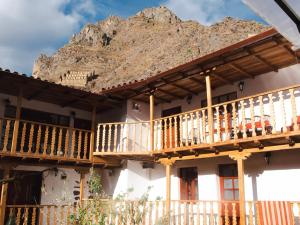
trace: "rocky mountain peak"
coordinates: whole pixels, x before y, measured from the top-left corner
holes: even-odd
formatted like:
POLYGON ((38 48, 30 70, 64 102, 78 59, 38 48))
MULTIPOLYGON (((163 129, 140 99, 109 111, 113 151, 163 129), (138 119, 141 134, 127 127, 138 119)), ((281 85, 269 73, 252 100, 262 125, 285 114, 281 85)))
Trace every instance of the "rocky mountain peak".
MULTIPOLYGON (((233 44, 247 38, 252 35, 265 31, 270 28, 253 21, 240 20, 227 17, 222 21, 207 27, 195 21, 182 21, 171 11, 165 7, 157 7, 143 10, 135 15, 126 19, 115 16, 111 16, 106 19, 93 24, 88 24, 79 32, 72 37, 67 45, 64 46, 51 56, 41 55, 35 62, 33 70, 33 76, 56 82, 60 82, 62 76, 67 73, 74 74, 88 74, 93 72, 93 79, 89 79, 85 87, 78 83, 78 87, 93 91, 98 92, 105 88, 113 86, 134 80, 145 79, 156 74, 233 44)), ((76 81, 65 81, 65 84, 74 84, 76 87, 76 81)))

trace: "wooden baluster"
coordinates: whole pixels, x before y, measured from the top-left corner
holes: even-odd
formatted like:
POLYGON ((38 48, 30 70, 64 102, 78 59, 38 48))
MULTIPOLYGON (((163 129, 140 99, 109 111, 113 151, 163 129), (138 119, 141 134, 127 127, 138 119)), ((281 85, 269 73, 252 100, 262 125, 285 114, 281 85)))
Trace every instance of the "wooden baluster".
POLYGON ((63 156, 62 145, 62 136, 63 128, 59 128, 58 142, 57 151, 57 155, 59 156, 63 156))
POLYGON ((24 122, 23 125, 21 137, 20 149, 20 153, 23 153, 24 151, 25 141, 26 135, 26 131, 27 123, 24 122))
MULTIPOLYGON (((2 138, 3 124, 3 119, 0 118, 0 143, 2 143, 2 138)), ((1 145, 0 144, 0 146, 1 146, 1 145)), ((1 149, 0 148, 0 150, 1 150, 1 149)))
POLYGON ((294 131, 298 131, 299 129, 299 127, 297 123, 298 122, 297 119, 297 110, 295 97, 294 93, 294 89, 289 89, 290 96, 291 102, 292 119, 293 123, 293 129, 294 131))
POLYGON ((44 158, 47 154, 48 145, 49 131, 49 127, 47 126, 46 125, 45 132, 44 144, 43 149, 44 147, 43 152, 43 153, 44 158))
POLYGON ((64 157, 67 158, 69 153, 69 137, 70 139, 69 134, 69 129, 66 130, 65 138, 65 142, 64 153, 64 157))
POLYGON ((191 127, 191 145, 194 145, 195 144, 194 139, 194 114, 192 113, 190 113, 191 127))
POLYGON ((216 117, 217 121, 217 135, 218 139, 216 140, 222 141, 221 126, 220 115, 219 106, 216 106, 216 115, 217 119, 216 117))
POLYGON ((235 103, 236 102, 232 103, 232 112, 233 116, 232 121, 234 136, 235 141, 237 138, 238 140, 237 129, 237 115, 235 103))
POLYGON ((287 132, 286 116, 285 105, 284 103, 283 92, 281 91, 278 92, 280 101, 281 114, 283 118, 282 117, 283 123, 283 131, 284 133, 287 132))
POLYGON ((189 225, 194 225, 194 206, 193 208, 194 204, 193 202, 190 202, 189 214, 190 216, 189 225))
POLYGON ((253 215, 252 202, 248 202, 249 212, 249 225, 254 225, 253 215))
POLYGON ((178 225, 180 224, 181 225, 181 220, 182 222, 181 217, 182 217, 181 212, 181 201, 178 201, 178 225))
POLYGON ((32 213, 31 221, 31 225, 36 225, 36 207, 34 207, 32 213))
POLYGON ((225 225, 230 225, 229 221, 229 217, 228 204, 227 202, 224 203, 225 209, 225 225))
POLYGON ((147 224, 152 225, 152 209, 153 205, 152 207, 152 202, 149 202, 149 215, 148 220, 149 218, 148 222, 150 222, 147 224))
POLYGON ((36 146, 36 150, 35 148, 36 152, 34 153, 39 154, 40 149, 41 137, 41 131, 42 133, 41 125, 38 125, 37 137, 36 146))
POLYGON ((157 200, 155 203, 155 223, 159 222, 158 221, 159 215, 158 216, 159 208, 159 203, 157 200))
POLYGON ((103 125, 99 124, 98 123, 97 129, 96 144, 96 152, 97 152, 101 151, 100 146, 100 127, 103 125))
POLYGON ((70 216, 71 212, 70 207, 69 205, 67 208, 67 214, 66 212, 67 216, 66 214, 67 222, 67 224, 65 225, 69 225, 70 223, 70 216))
POLYGON ((80 160, 81 158, 81 154, 82 148, 81 150, 82 144, 82 133, 81 129, 78 133, 78 143, 77 147, 78 145, 77 150, 77 160, 80 160))
POLYGON ((206 203, 204 200, 203 205, 203 225, 207 225, 207 221, 206 208, 206 203))
POLYGON ((114 124, 114 139, 113 152, 117 152, 117 142, 118 128, 118 124, 114 124))
POLYGON ((222 202, 218 202, 217 205, 218 203, 218 216, 217 214, 218 220, 218 224, 220 225, 224 225, 222 211, 222 202))
POLYGON ((200 205, 198 204, 200 204, 198 200, 197 205, 197 225, 200 225, 200 205))
POLYGON ((107 151, 110 152, 111 152, 111 137, 112 131, 111 127, 112 129, 112 124, 109 124, 108 127, 108 140, 107 151))
MULTIPOLYGON (((298 224, 300 224, 300 203, 297 204, 298 208, 298 224)), ((260 225, 260 224, 259 223, 259 225, 260 225)))
POLYGON ((133 123, 132 126, 133 124, 132 139, 132 151, 135 152, 136 150, 135 146, 136 144, 136 129, 138 128, 136 128, 138 124, 141 124, 139 123, 133 123))
POLYGON ((124 151, 123 150, 123 143, 124 129, 124 124, 120 124, 120 152, 124 151))
POLYGON ((175 137, 174 136, 175 142, 175 148, 179 147, 178 146, 178 116, 174 117, 174 129, 175 129, 174 133, 175 137))
POLYGON ((102 125, 103 129, 102 130, 102 141, 101 152, 105 152, 106 150, 105 151, 106 141, 106 128, 107 124, 102 125))
POLYGON ((249 99, 250 107, 251 123, 252 133, 252 137, 255 137, 256 136, 256 132, 255 119, 254 104, 254 102, 253 98, 251 98, 249 99))
POLYGON ((11 120, 7 120, 6 122, 6 126, 5 130, 4 139, 3 152, 7 152, 8 151, 7 146, 8 148, 8 143, 10 130, 11 124, 11 120))
POLYGON ((76 138, 76 130, 74 130, 72 131, 71 144, 71 158, 75 158, 74 154, 75 150, 76 138))
POLYGON ((57 206, 54 206, 53 209, 53 225, 57 225, 57 206))
POLYGON ((275 134, 276 133, 276 129, 275 114, 274 109, 273 96, 272 94, 268 94, 269 99, 270 111, 271 122, 272 130, 272 134, 275 134))
POLYGON ((50 206, 47 206, 47 211, 46 220, 46 224, 49 225, 50 225, 50 218, 51 210, 50 206))
POLYGON ((166 149, 167 147, 167 129, 168 131, 167 124, 167 119, 164 119, 164 133, 163 131, 164 135, 164 142, 163 149, 166 149))
MULTIPOLYGON (((139 141, 138 146, 139 148, 139 152, 140 151, 144 150, 143 142, 143 129, 144 123, 140 123, 140 132, 138 137, 140 138, 139 141)), ((155 121, 153 121, 153 127, 154 125, 153 131, 154 129, 153 133, 154 132, 153 138, 154 138, 153 143, 154 147, 153 145, 153 150, 155 150, 155 136, 154 136, 155 134, 155 121)), ((146 151, 147 151, 147 147, 145 150, 146 151)), ((147 124, 145 124, 146 126, 147 128, 147 124)))
POLYGON ((127 124, 126 127, 126 151, 129 152, 129 147, 130 135, 129 137, 130 131, 129 132, 130 128, 130 126, 129 128, 130 124, 127 124))
POLYGON ((237 220, 236 207, 236 203, 232 203, 232 209, 233 207, 232 214, 232 218, 233 216, 232 220, 232 222, 233 220, 232 225, 237 225, 237 220))
POLYGON ((33 152, 33 148, 31 147, 33 147, 33 143, 34 129, 34 124, 31 124, 30 129, 29 138, 28 149, 28 153, 33 152))
POLYGON ((247 137, 246 130, 246 120, 245 111, 244 100, 241 100, 240 102, 241 106, 242 122, 242 128, 243 138, 246 138, 247 137))
POLYGON ((60 220, 61 224, 65 224, 64 213, 64 206, 60 206, 60 220))
POLYGON ((263 96, 259 96, 259 101, 260 113, 260 117, 262 129, 262 134, 263 136, 266 135, 266 129, 265 129, 266 127, 264 115, 264 109, 263 100, 263 96))
POLYGON ((184 218, 183 216, 184 220, 184 225, 188 225, 188 211, 187 204, 188 203, 184 202, 184 218))
POLYGON ((214 205, 213 207, 213 202, 210 202, 210 225, 214 225, 214 207, 213 209, 214 205))
POLYGON ((52 127, 51 143, 51 151, 50 156, 54 156, 55 147, 56 137, 56 127, 52 127))
POLYGON ((225 134, 225 140, 229 140, 230 138, 229 123, 228 124, 229 120, 228 122, 229 118, 229 115, 227 109, 227 104, 225 104, 224 107, 224 118, 225 134))
POLYGON ((27 225, 28 223, 29 210, 27 206, 26 208, 25 206, 24 215, 23 225, 27 225))
POLYGON ((169 117, 169 146, 167 147, 172 148, 173 147, 172 144, 173 140, 173 136, 172 131, 173 133, 172 126, 172 117, 169 117))
POLYGON ((197 125, 196 123, 197 135, 197 143, 195 144, 199 145, 201 143, 200 130, 200 111, 197 111, 196 114, 196 121, 197 125))
POLYGON ((89 134, 86 130, 84 133, 84 156, 83 154, 84 159, 87 159, 88 145, 88 134, 89 134))
POLYGON ((153 149, 151 149, 150 142, 151 142, 150 138, 151 140, 150 134, 151 136, 150 131, 150 125, 149 127, 150 123, 148 123, 147 126, 146 141, 147 150, 149 151, 153 151, 153 149))
MULTIPOLYGON (((154 126, 154 139, 153 143, 154 141, 154 145, 153 148, 154 146, 154 151, 157 151, 158 147, 157 145, 158 143, 158 124, 156 120, 154 122, 153 120, 154 126)), ((140 138, 140 146, 142 146, 142 130, 143 130, 141 127, 140 138)), ((147 130, 147 123, 145 127, 146 127, 147 130)))
POLYGON ((180 147, 184 146, 183 145, 183 118, 181 113, 179 117, 180 119, 180 147))
POLYGON ((187 114, 185 114, 184 117, 185 122, 185 126, 186 138, 185 137, 186 141, 186 146, 190 145, 189 144, 189 140, 188 129, 188 118, 189 118, 187 114))
POLYGON ((16 225, 20 225, 21 219, 21 208, 18 208, 17 211, 16 221, 16 225))
POLYGON ((206 119, 205 110, 202 110, 202 142, 204 143, 208 142, 206 140, 206 119))

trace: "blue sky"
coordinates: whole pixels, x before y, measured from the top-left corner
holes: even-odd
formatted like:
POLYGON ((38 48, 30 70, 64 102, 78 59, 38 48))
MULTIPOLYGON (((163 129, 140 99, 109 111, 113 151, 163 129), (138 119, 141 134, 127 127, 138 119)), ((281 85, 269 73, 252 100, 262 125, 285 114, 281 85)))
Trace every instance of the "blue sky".
POLYGON ((0 67, 6 68, 30 75, 34 61, 41 53, 52 55, 56 50, 64 45, 74 33, 78 32, 85 23, 92 23, 101 20, 111 15, 117 15, 125 18, 132 15, 145 8, 163 5, 168 7, 178 16, 184 20, 195 20, 204 25, 209 25, 222 20, 225 16, 229 16, 244 19, 248 19, 263 22, 260 18, 253 13, 241 0, 138 0, 0 0, 0 27, 1 31, 0 40, 0 67))

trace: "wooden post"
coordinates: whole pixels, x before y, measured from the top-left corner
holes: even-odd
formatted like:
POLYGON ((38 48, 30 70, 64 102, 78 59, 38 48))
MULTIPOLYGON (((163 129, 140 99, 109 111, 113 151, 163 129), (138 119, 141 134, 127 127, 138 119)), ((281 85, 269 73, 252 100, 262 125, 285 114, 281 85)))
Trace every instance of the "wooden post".
POLYGON ((248 158, 251 154, 249 153, 238 152, 236 153, 228 156, 233 159, 237 161, 238 171, 238 175, 239 193, 239 203, 240 221, 239 225, 246 225, 246 220, 245 195, 244 176, 244 160, 248 158))
POLYGON ((85 171, 80 171, 80 194, 79 198, 80 200, 80 204, 84 203, 83 202, 84 196, 84 189, 85 175, 85 171))
POLYGON ((94 144, 95 140, 95 136, 96 120, 96 108, 94 105, 92 112, 91 126, 90 143, 90 149, 89 158, 91 162, 93 161, 93 157, 95 142, 94 144))
POLYGON ((170 223, 171 201, 171 166, 174 164, 175 160, 169 159, 163 159, 160 161, 166 168, 166 214, 168 219, 168 223, 170 223))
POLYGON ((205 77, 206 81, 206 85, 207 101, 208 123, 209 135, 210 139, 210 143, 213 143, 214 141, 213 118, 212 101, 211 85, 210 76, 208 75, 205 77))
POLYGON ((16 112, 16 116, 14 126, 12 141, 12 154, 15 154, 17 149, 17 145, 18 133, 20 121, 21 113, 22 97, 22 89, 20 88, 18 97, 17 98, 16 112))
MULTIPOLYGON (((0 199, 0 223, 1 225, 4 224, 5 216, 6 205, 7 197, 8 183, 1 183, 2 187, 0 199)), ((3 179, 8 179, 9 177, 9 171, 10 171, 8 167, 5 167, 4 170, 3 179)))
POLYGON ((151 92, 150 97, 150 151, 153 152, 154 150, 154 94, 155 93, 151 92))

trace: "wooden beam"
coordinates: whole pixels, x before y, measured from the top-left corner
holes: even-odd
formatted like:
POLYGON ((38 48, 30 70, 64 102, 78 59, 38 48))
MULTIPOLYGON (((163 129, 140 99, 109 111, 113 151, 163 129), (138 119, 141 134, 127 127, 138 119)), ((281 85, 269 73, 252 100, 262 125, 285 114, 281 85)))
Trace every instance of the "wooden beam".
POLYGON ((213 118, 212 101, 211 84, 210 80, 210 76, 207 75, 205 78, 206 80, 206 85, 207 101, 208 119, 208 125, 209 131, 210 143, 213 143, 214 141, 214 135, 213 122, 213 118))
POLYGON ((86 98, 88 95, 89 97, 89 94, 85 94, 79 97, 76 97, 71 100, 65 102, 61 104, 61 107, 66 107, 71 105, 86 98))
POLYGON ((37 97, 45 91, 49 89, 50 87, 49 83, 48 85, 46 85, 40 89, 36 91, 27 97, 27 100, 31 100, 37 97))
POLYGON ((228 156, 232 159, 237 161, 238 173, 238 179, 239 197, 239 203, 240 221, 239 225, 246 225, 246 214, 245 197, 245 193, 244 174, 244 160, 248 158, 251 154, 249 153, 238 152, 236 153, 228 156))
POLYGON ((194 77, 190 77, 189 79, 194 82, 201 85, 201 87, 205 87, 206 86, 202 84, 204 83, 198 79, 194 77))
POLYGON ((210 73, 210 75, 218 79, 227 84, 231 85, 235 84, 233 82, 228 79, 225 78, 215 72, 211 72, 213 73, 210 73))
POLYGON ((240 67, 233 63, 228 63, 228 65, 237 71, 250 78, 254 78, 254 76, 246 71, 240 67))
POLYGON ((194 91, 192 91, 192 90, 181 86, 177 84, 173 84, 175 83, 171 84, 169 85, 171 85, 186 92, 194 95, 198 95, 198 93, 194 91))
MULTIPOLYGON (((148 96, 148 93, 137 91, 139 90, 132 89, 128 89, 131 91, 137 94, 138 95, 144 95, 148 96)), ((171 100, 166 99, 158 96, 155 96, 155 98, 163 102, 167 103, 171 103, 171 100)))
POLYGON ((278 72, 278 68, 270 63, 264 59, 258 54, 253 51, 253 50, 246 48, 245 49, 245 50, 249 55, 250 56, 256 60, 260 62, 260 63, 265 65, 271 69, 275 72, 278 72))
MULTIPOLYGON (((2 224, 3 225, 5 221, 4 222, 5 218, 6 204, 7 198, 8 184, 9 183, 6 182, 2 183, 2 184, 0 200, 0 224, 2 224)), ((9 179, 9 172, 10 172, 9 168, 5 168, 4 170, 3 179, 9 179)))
POLYGON ((170 96, 174 97, 175 98, 182 99, 185 97, 181 96, 180 96, 171 92, 161 89, 157 89, 157 91, 161 92, 170 96))

